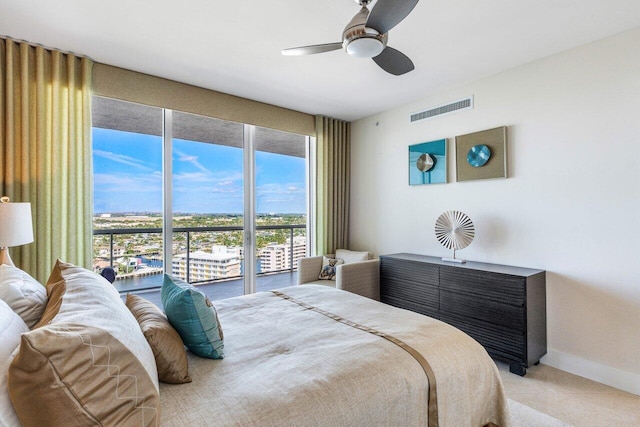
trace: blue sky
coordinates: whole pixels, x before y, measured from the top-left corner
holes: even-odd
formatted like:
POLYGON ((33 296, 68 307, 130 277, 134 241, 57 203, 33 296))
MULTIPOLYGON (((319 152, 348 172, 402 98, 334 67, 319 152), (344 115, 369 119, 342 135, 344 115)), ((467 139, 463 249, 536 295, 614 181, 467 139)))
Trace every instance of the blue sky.
MULTIPOLYGON (((162 137, 96 128, 93 128, 94 208, 95 213, 138 212, 162 212, 162 137)), ((192 213, 243 213, 243 154, 240 148, 193 142, 176 139, 173 143, 173 212, 192 213)), ((305 159, 264 152, 256 152, 256 196, 258 213, 305 213, 305 159)))

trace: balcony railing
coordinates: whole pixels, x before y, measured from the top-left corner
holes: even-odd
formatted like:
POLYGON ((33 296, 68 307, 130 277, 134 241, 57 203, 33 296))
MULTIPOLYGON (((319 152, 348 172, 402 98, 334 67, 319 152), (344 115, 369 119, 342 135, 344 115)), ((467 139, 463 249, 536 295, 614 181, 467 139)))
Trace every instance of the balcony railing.
MULTIPOLYGON (((206 226, 204 227, 177 227, 172 229, 173 233, 186 233, 186 281, 192 283, 197 282, 190 282, 190 261, 192 233, 213 232, 213 233, 224 232, 241 232, 245 229, 241 226, 206 226)), ((162 228, 117 228, 113 229, 97 229, 93 230, 93 236, 109 236, 109 265, 114 266, 115 257, 114 252, 114 237, 120 235, 161 234, 162 234, 162 228)), ((294 230, 305 229, 306 225, 274 225, 256 226, 256 232, 271 230, 289 230, 289 268, 264 272, 257 274, 277 273, 275 272, 293 271, 297 269, 294 260, 294 255, 299 258, 299 250, 294 254, 294 230)), ((216 278, 211 280, 199 281, 199 283, 210 282, 215 282, 216 278)), ((162 254, 158 253, 154 255, 160 256, 162 254)), ((138 255, 132 254, 132 258, 138 255)), ((145 256, 150 256, 148 252, 145 256)))

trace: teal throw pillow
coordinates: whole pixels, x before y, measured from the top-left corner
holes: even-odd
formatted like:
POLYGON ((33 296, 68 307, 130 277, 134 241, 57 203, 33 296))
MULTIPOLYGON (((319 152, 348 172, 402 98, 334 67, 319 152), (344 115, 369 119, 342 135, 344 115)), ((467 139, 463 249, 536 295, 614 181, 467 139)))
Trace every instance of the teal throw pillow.
POLYGON ((223 359, 223 332, 219 322, 215 308, 209 299, 200 291, 193 286, 173 276, 165 273, 161 293, 161 297, 166 316, 171 324, 180 335, 185 345, 195 354, 202 357, 217 359, 223 359))

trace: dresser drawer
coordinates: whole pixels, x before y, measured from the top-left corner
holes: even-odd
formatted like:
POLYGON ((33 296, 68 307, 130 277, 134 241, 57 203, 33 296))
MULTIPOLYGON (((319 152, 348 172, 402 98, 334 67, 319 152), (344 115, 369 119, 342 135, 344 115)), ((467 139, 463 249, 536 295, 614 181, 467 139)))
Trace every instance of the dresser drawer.
POLYGON ((380 293, 382 302, 386 302, 387 298, 392 298, 412 303, 418 306, 423 305, 435 310, 439 310, 440 300, 438 288, 430 288, 422 287, 418 284, 396 280, 388 280, 384 288, 380 293))
POLYGON ((440 288, 466 295, 497 301, 516 306, 524 307, 526 298, 524 282, 522 277, 508 275, 469 269, 441 266, 440 269, 440 288))
POLYGON ((381 257, 381 276, 390 279, 399 279, 410 282, 422 284, 428 287, 432 287, 437 288, 439 283, 439 267, 434 265, 411 261, 404 260, 400 261, 395 260, 391 261, 381 257))
POLYGON ((439 310, 437 305, 421 304, 390 296, 381 296, 381 302, 400 308, 408 310, 415 312, 434 318, 439 319, 439 310))
POLYGON ((463 317, 450 313, 441 313, 439 319, 461 330, 469 335, 481 344, 492 356, 510 360, 522 360, 523 356, 526 352, 525 344, 526 340, 524 332, 478 320, 475 320, 463 317))
POLYGON ((418 263, 407 261, 391 263, 383 259, 381 261, 381 286, 380 290, 381 294, 381 298, 384 302, 386 296, 392 296, 397 299, 417 304, 423 304, 437 310, 439 306, 438 273, 439 268, 422 263, 418 263))
POLYGON ((521 330, 525 327, 526 317, 525 307, 521 306, 514 306, 487 298, 481 297, 476 295, 462 294, 458 292, 454 292, 444 289, 440 289, 440 310, 444 312, 454 314, 466 318, 470 321, 476 320, 513 329, 521 330))

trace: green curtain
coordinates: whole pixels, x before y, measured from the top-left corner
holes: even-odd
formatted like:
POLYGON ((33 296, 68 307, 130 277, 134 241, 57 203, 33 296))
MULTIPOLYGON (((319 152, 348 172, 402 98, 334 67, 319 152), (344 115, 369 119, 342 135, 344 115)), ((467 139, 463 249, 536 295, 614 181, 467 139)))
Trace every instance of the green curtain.
POLYGON ((319 255, 330 253, 334 253, 336 249, 348 247, 350 184, 350 122, 320 116, 316 116, 316 189, 315 254, 319 255))
POLYGON ((31 202, 34 230, 34 243, 10 249, 11 256, 16 266, 26 271, 42 283, 47 279, 53 264, 57 258, 86 267, 91 267, 92 221, 91 93, 92 60, 8 39, 0 39, 0 196, 9 196, 13 202, 31 202))

